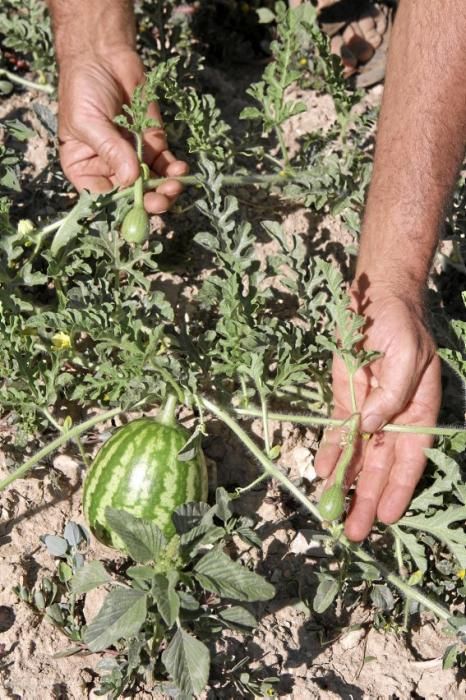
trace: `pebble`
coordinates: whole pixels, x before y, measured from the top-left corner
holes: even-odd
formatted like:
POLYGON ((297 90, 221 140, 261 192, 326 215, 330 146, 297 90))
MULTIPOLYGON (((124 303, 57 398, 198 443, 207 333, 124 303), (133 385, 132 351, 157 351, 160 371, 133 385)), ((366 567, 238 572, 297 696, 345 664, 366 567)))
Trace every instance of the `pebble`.
POLYGON ((53 463, 53 467, 60 472, 73 481, 76 481, 80 474, 82 469, 82 465, 77 461, 73 458, 66 454, 59 454, 54 458, 53 463))
POLYGON ((362 627, 361 629, 352 630, 343 636, 340 640, 340 644, 343 649, 346 650, 352 649, 359 645, 365 635, 365 631, 362 627))

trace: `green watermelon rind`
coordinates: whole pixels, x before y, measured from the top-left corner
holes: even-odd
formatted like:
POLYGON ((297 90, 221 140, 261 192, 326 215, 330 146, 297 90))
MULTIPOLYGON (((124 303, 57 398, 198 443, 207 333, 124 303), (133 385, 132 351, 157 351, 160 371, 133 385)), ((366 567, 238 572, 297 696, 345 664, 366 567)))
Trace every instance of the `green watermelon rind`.
POLYGON ((83 492, 83 513, 94 535, 105 544, 124 551, 124 542, 107 527, 105 512, 107 506, 128 511, 137 517, 152 521, 169 537, 175 533, 171 515, 178 506, 191 501, 207 501, 208 481, 206 465, 201 451, 191 460, 181 461, 176 457, 191 435, 180 425, 165 425, 152 418, 140 418, 120 427, 100 449, 85 477, 83 492))

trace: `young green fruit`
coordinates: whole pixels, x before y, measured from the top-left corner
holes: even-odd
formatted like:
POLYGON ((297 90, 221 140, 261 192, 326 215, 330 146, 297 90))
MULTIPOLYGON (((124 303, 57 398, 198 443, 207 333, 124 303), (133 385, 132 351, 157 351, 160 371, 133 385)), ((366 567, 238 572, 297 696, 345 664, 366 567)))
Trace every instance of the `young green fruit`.
POLYGON ((342 487, 337 484, 333 484, 331 487, 324 491, 320 499, 318 506, 319 513, 325 520, 330 521, 337 520, 343 515, 345 508, 345 496, 342 487))
POLYGON ((142 206, 135 206, 127 213, 123 221, 121 232, 125 242, 140 244, 148 239, 150 232, 150 223, 148 214, 142 206))
POLYGON ((180 460, 177 456, 190 437, 190 433, 173 419, 168 422, 151 418, 139 418, 118 429, 100 449, 85 477, 83 493, 83 511, 90 528, 97 538, 105 544, 126 551, 123 542, 111 529, 106 521, 105 512, 107 506, 127 511, 135 516, 154 522, 169 539, 176 531, 171 517, 176 508, 185 503, 195 501, 206 501, 208 493, 208 479, 205 461, 201 450, 190 460, 180 460))

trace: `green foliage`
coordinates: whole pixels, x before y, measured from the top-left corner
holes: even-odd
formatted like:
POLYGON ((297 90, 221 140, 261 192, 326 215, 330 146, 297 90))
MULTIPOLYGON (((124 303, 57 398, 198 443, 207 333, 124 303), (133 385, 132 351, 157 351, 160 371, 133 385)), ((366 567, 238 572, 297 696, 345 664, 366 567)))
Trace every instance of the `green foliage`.
POLYGON ((291 117, 305 111, 306 107, 301 101, 287 99, 286 94, 287 89, 301 77, 301 72, 297 67, 298 54, 301 44, 305 20, 311 21, 315 19, 315 11, 310 4, 294 9, 287 9, 285 2, 276 3, 277 37, 271 44, 270 49, 273 59, 266 68, 261 80, 248 88, 247 93, 256 100, 258 106, 245 108, 240 115, 242 119, 256 120, 260 122, 264 136, 268 136, 275 131, 280 143, 283 157, 286 163, 288 159, 283 139, 282 125, 291 117))
MULTIPOLYGON (((20 157, 13 142, 0 148, 0 411, 14 428, 13 447, 48 442, 46 429, 61 429, 61 409, 76 405, 85 411, 118 406, 122 411, 153 409, 170 390, 199 417, 192 441, 183 449, 186 457, 207 431, 203 398, 212 398, 230 409, 259 405, 264 437, 258 451, 283 479, 283 469, 276 466, 281 444, 273 444, 267 412, 278 401, 327 415, 331 400, 329 367, 333 352, 343 359, 351 376, 377 356, 361 349, 364 319, 350 311, 344 275, 326 259, 331 251, 310 240, 309 232, 289 233, 279 222, 286 205, 304 206, 320 219, 327 214, 341 219, 350 230, 357 231, 371 167, 370 140, 376 115, 370 110, 358 117, 352 109, 359 96, 348 91, 316 23, 316 11, 309 2, 292 11, 284 3, 250 6, 274 36, 264 74, 247 92, 254 102, 241 113, 249 130, 237 137, 211 94, 196 89, 192 69, 202 65, 189 22, 172 12, 180 3, 145 0, 137 7, 144 55, 153 69, 116 122, 136 136, 137 156, 142 157, 142 132, 159 126, 146 112, 153 99, 161 100, 168 132, 180 150, 189 151, 194 175, 184 181, 194 187, 185 196, 185 228, 172 214, 165 217, 163 236, 154 231, 146 244, 130 248, 118 233, 132 197, 128 191, 96 196, 83 193, 59 223, 41 226, 19 219, 10 198, 21 194, 20 157), (327 131, 303 135, 292 157, 284 140, 285 126, 305 108, 290 96, 294 85, 307 83, 333 96, 336 118, 327 131), (263 183, 268 185, 266 216, 277 220, 264 220, 263 183), (280 148, 280 162, 272 149, 280 148)), ((247 565, 228 556, 226 546, 234 535, 253 547, 261 544, 250 519, 234 517, 227 493, 219 488, 215 505, 189 504, 173 513, 177 534, 168 541, 155 526, 120 513, 108 513, 135 563, 118 566, 83 560, 85 535, 72 523, 63 537, 48 534, 43 542, 59 561, 56 577, 43 579, 31 592, 24 586, 17 587, 19 597, 63 630, 75 645, 58 655, 87 650, 102 651, 100 694, 112 697, 137 692, 141 684, 182 697, 201 692, 207 683, 212 641, 226 628, 244 633, 257 624, 249 605, 271 598, 274 588, 247 565), (101 585, 108 591, 96 619, 84 622, 81 597, 101 585)), ((465 537, 460 524, 465 519, 466 495, 461 468, 464 434, 459 432, 428 453, 432 464, 406 515, 371 544, 385 562, 380 568, 367 551, 345 542, 341 525, 332 525, 323 540, 330 567, 320 569, 312 606, 315 613, 323 616, 337 597, 349 606, 360 600, 373 605, 375 626, 395 625, 404 608, 392 582, 396 569, 413 594, 405 616, 418 610, 416 585, 422 582, 430 592, 456 605, 464 599, 465 537), (381 572, 389 569, 392 577, 386 585, 381 572)), ((8 0, 1 16, 15 50, 32 52, 37 70, 48 70, 48 26, 39 14, 36 28, 26 16, 37 5, 8 0)), ((273 695, 277 680, 245 669, 242 660, 230 671, 235 693, 273 695)), ((440 352, 464 379, 465 323, 454 321, 454 346, 440 352)), ((462 238, 461 193, 450 223, 454 236, 462 238)), ((445 668, 462 659, 460 647, 452 644, 444 658, 445 668)), ((16 122, 5 125, 17 141, 28 137, 27 129, 16 122)), ((461 620, 453 621, 461 635, 461 620)))
POLYGON ((47 12, 46 4, 38 0, 4 0, 0 17, 0 34, 2 34, 2 45, 25 57, 30 64, 33 71, 37 71, 44 81, 48 82, 55 69, 52 34, 50 22, 47 12))
MULTIPOLYGON (((453 320, 451 326, 453 341, 451 348, 440 349, 439 354, 453 369, 464 383, 466 380, 466 321, 462 320, 453 320)), ((462 297, 463 301, 466 307, 466 292, 463 292, 462 297)))
POLYGON ((161 674, 169 676, 178 690, 189 696, 202 692, 208 682, 210 662, 209 641, 225 629, 237 629, 244 632, 256 626, 257 622, 249 610, 241 605, 232 605, 231 601, 251 602, 268 600, 274 596, 274 587, 245 565, 231 559, 223 550, 233 535, 250 526, 249 519, 232 515, 225 491, 219 490, 216 504, 211 507, 202 503, 183 506, 173 513, 177 532, 168 542, 155 524, 139 520, 127 512, 108 509, 107 518, 123 540, 135 563, 116 574, 108 571, 101 561, 77 559, 77 548, 82 541, 83 530, 73 522, 68 524, 63 537, 48 534, 42 538, 51 555, 61 558, 56 575, 53 579, 46 578, 33 592, 23 586, 16 589, 18 596, 60 628, 69 638, 81 646, 71 648, 70 654, 83 647, 95 652, 118 650, 117 656, 110 654, 102 664, 101 693, 106 692, 113 698, 134 687, 151 671, 153 688, 158 685, 161 674), (103 585, 108 591, 95 618, 85 624, 78 611, 82 609, 79 597, 103 585))

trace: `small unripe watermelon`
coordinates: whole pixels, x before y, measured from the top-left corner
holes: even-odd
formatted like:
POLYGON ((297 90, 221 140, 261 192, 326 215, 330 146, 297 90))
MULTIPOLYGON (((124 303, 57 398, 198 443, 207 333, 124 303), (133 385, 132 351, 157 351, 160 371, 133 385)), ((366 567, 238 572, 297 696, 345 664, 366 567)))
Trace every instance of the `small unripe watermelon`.
POLYGON ((191 501, 207 501, 208 479, 205 461, 201 451, 192 459, 184 461, 178 460, 178 454, 190 437, 190 433, 177 423, 166 425, 153 418, 140 418, 120 427, 100 449, 85 477, 83 495, 83 508, 86 519, 94 535, 105 544, 124 551, 124 546, 119 537, 108 528, 105 516, 107 506, 127 511, 138 517, 152 521, 169 537, 176 532, 171 518, 173 512, 178 506, 191 501))
POLYGON ((318 506, 319 513, 325 520, 330 521, 337 520, 343 515, 345 508, 345 497, 344 492, 341 486, 335 483, 329 488, 323 492, 320 498, 318 506))
POLYGON ((148 214, 142 206, 135 206, 128 212, 124 218, 121 231, 124 239, 129 243, 135 243, 140 244, 148 239, 150 232, 150 222, 148 214))

